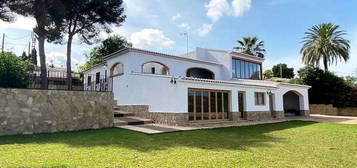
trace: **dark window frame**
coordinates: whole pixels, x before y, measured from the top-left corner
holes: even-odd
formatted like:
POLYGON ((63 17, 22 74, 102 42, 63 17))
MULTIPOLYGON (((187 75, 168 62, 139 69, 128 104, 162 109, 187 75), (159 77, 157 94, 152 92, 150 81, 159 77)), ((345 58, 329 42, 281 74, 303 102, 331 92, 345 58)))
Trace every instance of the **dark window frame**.
POLYGON ((237 58, 233 57, 232 60, 232 78, 243 79, 262 80, 262 63, 248 60, 237 58), (255 74, 258 70, 259 74, 255 75, 255 74), (233 66, 234 64, 235 66, 234 68, 233 66), (234 70, 235 73, 233 73, 234 70), (238 66, 239 64, 239 68, 238 66))
POLYGON ((254 94, 255 100, 255 105, 258 106, 265 106, 266 104, 266 96, 264 92, 255 92, 255 96, 254 94), (259 97, 259 96, 262 96, 260 100, 259 97), (262 100, 262 102, 258 101, 261 100, 262 100))
POLYGON ((100 72, 97 72, 96 75, 96 84, 100 83, 100 72))
POLYGON ((91 86, 92 81, 92 77, 89 75, 87 78, 87 82, 88 84, 86 85, 91 86))

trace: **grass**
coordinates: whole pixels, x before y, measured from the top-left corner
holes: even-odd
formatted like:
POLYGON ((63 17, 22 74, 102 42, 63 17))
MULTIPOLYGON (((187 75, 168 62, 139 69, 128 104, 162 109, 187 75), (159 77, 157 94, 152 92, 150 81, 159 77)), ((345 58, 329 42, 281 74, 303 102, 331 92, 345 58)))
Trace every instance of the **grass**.
POLYGON ((49 134, 42 134, 31 136, 12 136, 0 137, 0 167, 121 167, 357 167, 357 125, 346 125, 327 123, 319 123, 307 121, 290 121, 286 122, 253 126, 222 128, 153 135, 148 135, 118 128, 49 134))

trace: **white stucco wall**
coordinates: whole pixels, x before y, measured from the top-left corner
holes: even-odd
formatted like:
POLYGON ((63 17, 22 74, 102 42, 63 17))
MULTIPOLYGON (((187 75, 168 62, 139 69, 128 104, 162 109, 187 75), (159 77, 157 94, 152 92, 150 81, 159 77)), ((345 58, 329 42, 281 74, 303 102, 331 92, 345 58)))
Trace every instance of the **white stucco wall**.
MULTIPOLYGON (((241 85, 233 84, 199 82, 176 79, 177 80, 176 84, 172 84, 171 81, 172 77, 137 73, 130 73, 125 75, 114 78, 114 96, 120 105, 149 105, 149 110, 152 112, 163 112, 182 113, 187 112, 188 102, 187 95, 188 88, 224 90, 230 91, 230 111, 237 112, 238 111, 238 91, 245 92, 246 99, 245 110, 248 111, 269 111, 269 98, 268 94, 265 94, 265 98, 266 102, 265 105, 256 105, 254 97, 256 92, 263 92, 265 93, 270 90, 275 96, 274 106, 276 111, 283 111, 283 101, 282 96, 288 91, 293 90, 305 94, 304 89, 296 87, 286 86, 275 88, 274 87, 241 85)), ((302 102, 308 103, 307 94, 302 98, 302 102)), ((301 109, 308 110, 308 106, 303 105, 301 109)))
POLYGON ((124 64, 124 75, 118 76, 113 78, 113 88, 114 96, 119 105, 149 105, 150 112, 165 112, 180 113, 187 112, 187 96, 188 88, 195 88, 208 89, 225 90, 230 91, 230 111, 234 112, 238 111, 238 91, 245 92, 245 111, 269 111, 269 96, 265 93, 265 105, 255 105, 255 92, 264 92, 271 91, 274 95, 274 111, 284 111, 283 96, 286 92, 293 90, 300 95, 300 110, 309 110, 308 101, 308 87, 288 84, 281 84, 273 82, 248 80, 231 80, 231 61, 232 57, 228 54, 224 54, 220 51, 211 50, 197 49, 198 57, 196 59, 213 62, 219 62, 223 65, 177 58, 147 54, 140 52, 130 52, 108 59, 105 67, 104 64, 96 67, 85 73, 92 74, 99 72, 104 75, 106 69, 109 76, 110 69, 115 63, 120 62, 124 64), (193 67, 198 67, 208 69, 215 73, 216 80, 226 81, 228 83, 215 83, 195 81, 190 81, 177 79, 177 84, 170 83, 172 76, 177 78, 186 76, 186 70, 193 67), (170 76, 155 75, 147 74, 141 74, 142 70, 142 64, 146 63, 152 61, 156 61, 165 65, 169 68, 170 76))
POLYGON ((157 56, 152 55, 134 52, 130 52, 120 56, 112 58, 107 61, 108 69, 109 70, 111 66, 117 62, 122 62, 124 65, 124 73, 127 72, 142 72, 142 66, 143 64, 148 62, 153 61, 159 62, 165 65, 169 68, 170 75, 175 76, 182 76, 182 77, 186 76, 186 70, 193 67, 196 67, 208 69, 215 73, 216 80, 217 79, 222 79, 221 70, 221 65, 217 64, 202 63, 193 61, 179 59, 157 56))
POLYGON ((277 111, 282 111, 284 110, 283 101, 283 95, 289 91, 293 91, 299 95, 300 103, 300 110, 309 110, 308 91, 308 87, 304 86, 300 86, 288 84, 280 84, 278 85, 279 89, 275 92, 276 97, 276 101, 280 103, 275 104, 277 105, 276 106, 277 111))

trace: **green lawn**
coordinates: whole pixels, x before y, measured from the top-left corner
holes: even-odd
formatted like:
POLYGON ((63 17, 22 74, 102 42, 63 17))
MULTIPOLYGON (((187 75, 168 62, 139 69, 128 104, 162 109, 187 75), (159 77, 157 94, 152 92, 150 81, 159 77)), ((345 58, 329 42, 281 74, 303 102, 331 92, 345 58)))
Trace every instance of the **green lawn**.
POLYGON ((37 135, 33 136, 14 136, 0 137, 0 167, 130 167, 357 167, 357 125, 344 125, 328 123, 319 123, 304 121, 292 121, 288 122, 251 126, 212 129, 153 135, 148 135, 136 132, 115 128, 98 130, 37 135))

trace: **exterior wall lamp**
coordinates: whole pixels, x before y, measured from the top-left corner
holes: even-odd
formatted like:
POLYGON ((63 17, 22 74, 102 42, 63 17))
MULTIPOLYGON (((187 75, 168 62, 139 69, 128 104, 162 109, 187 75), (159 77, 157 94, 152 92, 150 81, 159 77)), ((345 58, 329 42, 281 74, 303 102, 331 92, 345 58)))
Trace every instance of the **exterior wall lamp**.
POLYGON ((268 90, 267 93, 268 95, 272 95, 272 91, 270 90, 268 90))
POLYGON ((175 78, 173 77, 172 76, 170 83, 175 84, 177 83, 175 78))

